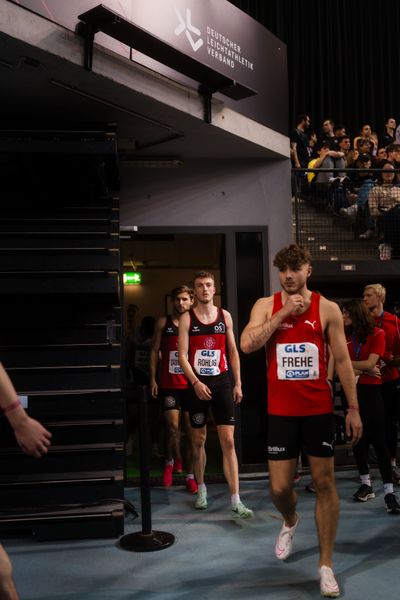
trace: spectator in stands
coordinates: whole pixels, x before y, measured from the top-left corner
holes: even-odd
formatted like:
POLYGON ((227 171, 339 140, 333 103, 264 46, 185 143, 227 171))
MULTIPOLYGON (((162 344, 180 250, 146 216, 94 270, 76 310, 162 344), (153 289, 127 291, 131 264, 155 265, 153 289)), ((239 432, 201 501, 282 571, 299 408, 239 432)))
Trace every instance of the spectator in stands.
MULTIPOLYGON (((320 143, 317 150, 318 158, 311 160, 308 164, 308 168, 312 169, 345 168, 344 152, 340 151, 330 150, 330 141, 326 140, 320 143)), ((307 177, 309 182, 320 183, 325 183, 323 184, 331 183, 334 178, 333 171, 326 171, 319 173, 308 173, 307 177)))
POLYGON ((387 161, 387 153, 386 148, 382 147, 378 148, 376 156, 373 159, 373 163, 372 163, 374 168, 381 168, 383 164, 387 161))
POLYGON ((396 139, 396 121, 392 116, 386 119, 383 133, 379 136, 379 146, 385 148, 391 144, 395 143, 396 139))
POLYGON ((309 147, 308 145, 309 158, 315 158, 319 155, 317 155, 317 150, 318 142, 316 133, 312 130, 309 135, 309 147))
MULTIPOLYGON (((297 119, 296 123, 296 127, 292 132, 290 136, 290 152, 292 167, 297 168, 306 168, 309 160, 309 138, 307 132, 310 126, 310 117, 306 114, 300 114, 297 119)), ((307 195, 308 189, 305 173, 297 173, 295 178, 292 182, 292 188, 297 186, 302 194, 307 195)))
POLYGON ((373 174, 365 170, 371 168, 371 157, 367 154, 361 154, 357 160, 355 166, 361 169, 360 174, 356 174, 355 183, 353 189, 353 194, 350 195, 349 200, 353 202, 348 208, 342 208, 339 213, 345 216, 353 219, 357 219, 358 226, 360 231, 367 230, 358 237, 361 239, 368 239, 373 237, 375 233, 374 226, 374 219, 371 218, 368 208, 368 197, 369 191, 375 186, 375 180, 373 174))
POLYGON ((335 138, 339 138, 338 139, 346 135, 346 130, 345 126, 341 124, 338 124, 334 126, 334 134, 335 138))
POLYGON ((395 143, 400 144, 400 125, 398 126, 397 127, 395 133, 395 143))
POLYGON ((348 156, 351 149, 351 141, 350 136, 344 134, 340 137, 338 139, 338 150, 344 154, 344 161, 346 168, 348 165, 348 156))
MULTIPOLYGON (((390 145, 386 148, 387 154, 387 160, 393 165, 395 169, 399 169, 400 171, 400 144, 396 143, 390 145)), ((397 172, 395 179, 397 183, 400 181, 400 172, 397 172)))
POLYGON ((371 126, 368 124, 364 124, 361 129, 359 136, 356 136, 353 141, 353 148, 358 149, 360 153, 368 152, 372 155, 376 154, 377 147, 378 145, 376 137, 372 132, 371 126), (358 145, 359 140, 368 141, 369 143, 369 147, 366 151, 364 148, 359 148, 358 145))
POLYGON ((368 204, 370 213, 372 217, 376 218, 379 230, 383 238, 383 242, 380 245, 380 260, 387 260, 391 258, 392 254, 398 256, 400 249, 400 187, 395 185, 395 178, 394 165, 387 161, 383 166, 378 185, 371 189, 368 195, 368 204))
MULTIPOLYGON (((342 185, 344 178, 347 178, 344 170, 335 177, 333 171, 324 171, 318 173, 308 172, 307 177, 312 189, 314 189, 316 198, 319 205, 324 204, 331 212, 338 213, 339 209, 344 206, 348 206, 346 195, 342 185)), ((324 140, 319 146, 317 158, 310 161, 308 167, 312 169, 327 169, 340 168, 345 169, 344 153, 340 151, 336 151, 331 149, 329 140, 324 140)))
POLYGON ((334 122, 330 119, 325 119, 322 125, 321 142, 329 142, 330 148, 334 150, 335 148, 334 122))

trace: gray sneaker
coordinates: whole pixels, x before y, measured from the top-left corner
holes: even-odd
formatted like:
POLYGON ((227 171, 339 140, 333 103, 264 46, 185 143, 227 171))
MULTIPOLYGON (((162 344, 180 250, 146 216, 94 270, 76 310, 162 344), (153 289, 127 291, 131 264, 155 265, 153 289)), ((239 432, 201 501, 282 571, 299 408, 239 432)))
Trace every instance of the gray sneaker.
POLYGON ((206 490, 202 490, 199 488, 198 490, 196 499, 195 504, 195 508, 201 510, 207 509, 207 492, 206 490))
POLYGON ((247 519, 253 517, 253 513, 254 514, 252 510, 247 508, 242 502, 238 502, 231 510, 231 515, 233 518, 242 519, 247 519))

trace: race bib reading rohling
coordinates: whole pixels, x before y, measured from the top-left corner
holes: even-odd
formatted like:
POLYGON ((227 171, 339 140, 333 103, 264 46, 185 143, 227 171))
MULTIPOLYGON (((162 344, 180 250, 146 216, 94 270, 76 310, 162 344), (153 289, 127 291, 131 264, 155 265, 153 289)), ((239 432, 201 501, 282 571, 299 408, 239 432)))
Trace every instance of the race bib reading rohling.
POLYGON ((220 374, 220 367, 219 369, 221 350, 219 349, 199 349, 195 351, 194 362, 194 368, 196 372, 200 375, 207 376, 214 376, 220 374))

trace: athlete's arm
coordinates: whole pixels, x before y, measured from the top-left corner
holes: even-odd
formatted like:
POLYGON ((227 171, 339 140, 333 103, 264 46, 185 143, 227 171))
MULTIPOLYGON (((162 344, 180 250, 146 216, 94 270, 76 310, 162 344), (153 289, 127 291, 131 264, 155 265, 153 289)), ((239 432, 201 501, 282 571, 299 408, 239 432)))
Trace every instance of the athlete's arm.
POLYGON ((354 445, 360 440, 362 433, 362 425, 358 409, 358 402, 356 392, 356 387, 354 374, 345 338, 343 322, 343 318, 339 308, 336 304, 321 297, 320 312, 321 310, 321 320, 325 330, 326 335, 335 363, 336 370, 347 399, 349 409, 346 418, 346 433, 354 445))
POLYGON ((149 373, 150 389, 152 397, 156 398, 158 395, 158 386, 156 380, 157 369, 159 358, 159 353, 161 342, 162 332, 165 326, 166 322, 166 317, 162 317, 157 320, 154 331, 151 348, 150 354, 149 369, 149 373))
POLYGON ((225 310, 223 310, 226 326, 226 341, 229 360, 229 365, 233 375, 234 381, 233 397, 235 404, 239 404, 242 400, 243 396, 241 379, 240 360, 239 354, 237 348, 233 330, 233 325, 232 318, 229 312, 225 310))
POLYGON ((0 406, 14 431, 17 442, 23 451, 28 454, 36 457, 40 457, 47 452, 51 442, 52 434, 46 429, 36 420, 28 416, 25 410, 22 406, 11 381, 1 363, 0 364, 0 406))
POLYGON ((286 301, 282 308, 272 315, 273 303, 273 296, 257 300, 251 312, 250 320, 241 334, 240 344, 241 349, 245 354, 253 352, 262 348, 281 324, 285 318, 295 313, 304 306, 304 298, 299 294, 294 294, 288 296, 286 301))
POLYGON ((207 385, 202 383, 194 372, 188 360, 189 342, 189 338, 190 316, 188 312, 181 315, 179 322, 178 353, 178 357, 179 363, 188 381, 193 387, 198 398, 204 400, 211 400, 211 392, 207 385))

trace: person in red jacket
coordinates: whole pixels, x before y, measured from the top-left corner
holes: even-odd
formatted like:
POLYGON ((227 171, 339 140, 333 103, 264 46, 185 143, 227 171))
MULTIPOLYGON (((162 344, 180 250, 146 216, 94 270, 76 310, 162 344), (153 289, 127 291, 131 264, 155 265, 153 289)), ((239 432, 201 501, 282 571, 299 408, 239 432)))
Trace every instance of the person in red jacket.
POLYGON ((392 514, 400 514, 400 506, 394 493, 389 453, 386 441, 384 415, 384 407, 381 392, 381 377, 380 362, 385 352, 385 334, 383 330, 375 326, 374 320, 362 299, 354 299, 343 304, 342 311, 348 348, 357 383, 357 392, 361 416, 363 424, 363 435, 358 444, 354 447, 353 452, 360 475, 361 485, 353 497, 355 501, 364 502, 375 497, 371 484, 368 461, 368 448, 371 443, 375 450, 379 469, 383 482, 386 511, 392 514))
POLYGON ((180 417, 182 413, 188 438, 186 448, 186 488, 192 493, 197 493, 198 487, 193 473, 191 431, 187 404, 188 382, 178 361, 178 327, 181 316, 192 307, 194 300, 193 290, 184 284, 173 289, 170 294, 173 304, 173 314, 161 317, 156 322, 150 355, 150 388, 153 398, 160 397, 162 409, 165 421, 165 465, 163 475, 163 485, 167 487, 171 486, 173 482, 173 472, 182 473, 183 464, 180 446, 180 417), (158 366, 160 366, 159 375, 157 378, 158 366))
POLYGON ((321 595, 335 598, 341 593, 332 569, 332 557, 339 512, 339 504, 334 475, 334 422, 332 392, 327 376, 327 343, 336 362, 337 371, 349 403, 349 409, 346 419, 346 432, 354 444, 361 438, 362 424, 359 416, 354 377, 344 335, 343 320, 338 305, 307 289, 307 282, 312 272, 310 252, 303 247, 293 244, 277 252, 273 264, 278 268, 281 291, 271 296, 257 300, 251 312, 250 320, 241 337, 241 350, 246 353, 254 352, 266 346, 268 374, 268 461, 271 497, 276 507, 283 516, 283 523, 275 547, 275 556, 282 561, 292 553, 294 534, 299 522, 299 516, 296 511, 297 496, 293 488, 293 479, 300 450, 304 448, 309 460, 312 477, 316 492, 316 523, 319 537, 320 551, 319 573, 321 595))
POLYGON ((400 414, 399 368, 400 364, 400 324, 397 316, 384 310, 384 304, 386 296, 386 290, 380 283, 364 286, 363 298, 366 306, 374 318, 376 326, 384 330, 385 334, 385 352, 381 368, 382 384, 381 391, 384 403, 385 415, 386 438, 391 460, 393 480, 396 484, 400 485, 400 469, 397 465, 396 459, 397 453, 397 430, 400 414))

